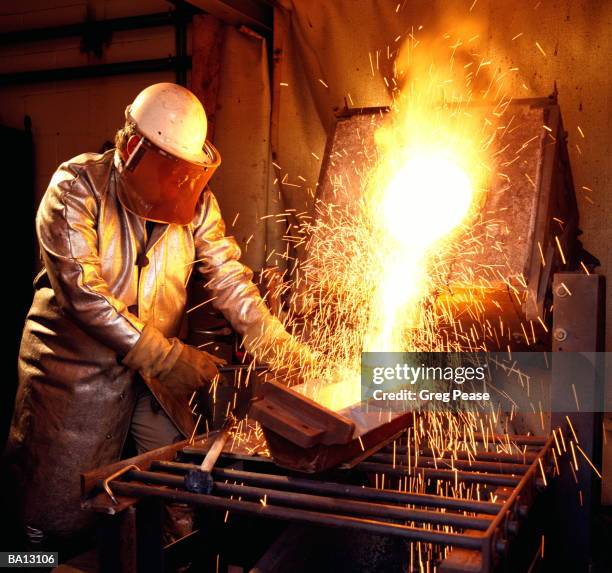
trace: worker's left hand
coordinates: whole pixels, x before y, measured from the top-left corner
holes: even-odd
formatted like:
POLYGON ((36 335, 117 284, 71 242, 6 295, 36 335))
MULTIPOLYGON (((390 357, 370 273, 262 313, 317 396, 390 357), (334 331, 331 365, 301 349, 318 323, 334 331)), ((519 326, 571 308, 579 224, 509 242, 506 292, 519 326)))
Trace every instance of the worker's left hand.
POLYGON ((287 332, 279 320, 274 317, 270 316, 264 322, 253 325, 244 335, 244 344, 247 351, 255 357, 258 362, 267 364, 275 373, 282 372, 284 376, 295 374, 313 366, 317 358, 315 353, 306 345, 287 332))
POLYGON ((206 352, 185 344, 176 338, 166 339, 162 333, 153 326, 147 325, 144 329, 139 340, 123 359, 123 364, 139 372, 145 378, 155 378, 173 388, 175 392, 191 392, 215 378, 218 372, 218 366, 225 365, 225 361, 206 352))
POLYGON ((314 364, 316 360, 316 354, 305 344, 300 342, 293 336, 288 336, 290 337, 281 339, 275 342, 271 351, 272 359, 281 363, 293 365, 302 368, 306 368, 314 364))
POLYGON ((197 390, 202 386, 213 381, 218 374, 218 367, 226 364, 225 360, 191 346, 187 345, 183 345, 182 351, 172 367, 168 372, 159 377, 160 381, 169 387, 175 394, 184 394, 188 395, 197 390))

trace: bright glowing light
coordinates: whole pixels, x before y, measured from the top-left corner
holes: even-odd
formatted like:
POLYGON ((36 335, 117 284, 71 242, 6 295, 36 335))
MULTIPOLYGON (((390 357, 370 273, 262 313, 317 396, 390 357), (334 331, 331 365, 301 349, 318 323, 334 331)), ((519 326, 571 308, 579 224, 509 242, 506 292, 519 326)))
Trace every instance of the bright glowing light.
POLYGON ((360 372, 355 370, 339 367, 330 372, 330 381, 326 384, 321 384, 317 381, 312 381, 293 387, 294 390, 308 397, 323 406, 335 411, 339 411, 357 403, 361 400, 360 372))
MULTIPOLYGON (((434 247, 443 248, 442 241, 453 236, 453 232, 467 216, 476 196, 476 190, 471 178, 461 164, 460 150, 447 150, 441 142, 436 146, 414 144, 410 147, 391 150, 373 175, 369 188, 369 208, 374 228, 378 230, 375 244, 379 252, 380 280, 373 296, 369 327, 364 340, 364 350, 384 352, 406 350, 405 334, 407 330, 420 328, 421 302, 429 291, 428 262, 434 247)), ((420 127, 426 135, 438 127, 435 122, 429 123, 420 115, 420 127)), ((393 139, 405 137, 405 131, 386 135, 393 139)))
POLYGON ((392 177, 383 194, 381 214, 390 235, 407 250, 424 250, 443 237, 460 224, 467 214, 473 200, 474 192, 470 178, 464 170, 447 154, 437 151, 424 152, 416 151, 392 177))

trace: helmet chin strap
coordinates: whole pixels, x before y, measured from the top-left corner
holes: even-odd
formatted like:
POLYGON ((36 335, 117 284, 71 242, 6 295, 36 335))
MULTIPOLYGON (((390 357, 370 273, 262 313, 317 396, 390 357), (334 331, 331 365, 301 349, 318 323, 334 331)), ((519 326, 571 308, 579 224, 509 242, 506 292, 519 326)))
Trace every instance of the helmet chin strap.
POLYGON ((143 155, 146 151, 144 147, 144 137, 139 136, 139 141, 132 153, 128 155, 124 168, 129 171, 134 171, 143 155))
POLYGON ((125 145, 125 150, 126 160, 130 158, 130 157, 137 149, 139 145, 143 138, 143 136, 137 133, 130 135, 125 145))

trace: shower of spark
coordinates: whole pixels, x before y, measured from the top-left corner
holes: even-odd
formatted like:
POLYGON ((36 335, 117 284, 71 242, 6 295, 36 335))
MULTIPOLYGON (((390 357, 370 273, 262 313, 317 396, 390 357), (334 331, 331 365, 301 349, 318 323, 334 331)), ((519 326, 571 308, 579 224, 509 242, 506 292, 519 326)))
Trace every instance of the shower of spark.
MULTIPOLYGON (((360 372, 362 351, 473 352, 507 348, 510 355, 519 343, 523 349, 535 345, 547 331, 548 314, 520 322, 521 339, 517 341, 517 326, 506 323, 501 304, 524 305, 528 291, 525 277, 512 271, 503 241, 492 241, 488 230, 506 222, 481 209, 490 188, 504 194, 512 188, 508 171, 534 185, 528 171, 516 166, 526 164, 523 153, 541 137, 548 138, 549 126, 540 126, 541 135, 523 127, 519 114, 511 110, 503 82, 517 69, 502 70, 478 54, 470 42, 479 35, 470 31, 419 40, 412 33, 396 59, 393 98, 390 113, 371 116, 368 133, 375 131, 374 141, 360 133, 363 150, 354 157, 353 171, 332 179, 333 199, 316 200, 313 213, 282 213, 276 219, 288 224, 285 240, 308 253, 294 273, 288 311, 282 318, 288 328, 313 351, 311 356, 294 346, 276 348, 269 368, 283 382, 301 382, 297 390, 336 412, 360 402, 360 372)), ((423 444, 436 451, 454 451, 454 442, 477 431, 484 436, 485 450, 491 448, 486 436, 511 434, 513 414, 466 412, 449 413, 416 412, 408 440, 416 449, 423 444)), ((498 451, 514 451, 511 440, 494 444, 498 451)), ((275 296, 283 296, 289 289, 288 281, 280 281, 275 296)), ((482 492, 449 491, 445 494, 478 497, 482 492)), ((414 492, 425 486, 412 480, 403 486, 414 492)), ((531 405, 540 415, 542 432, 546 430, 541 404, 531 405)), ((343 160, 349 153, 341 149, 333 153, 343 160)))
POLYGON ((448 267, 469 230, 483 196, 489 173, 490 148, 495 132, 495 117, 483 107, 471 106, 472 100, 485 98, 490 91, 490 81, 479 84, 469 66, 458 65, 457 56, 461 38, 444 35, 428 46, 421 46, 412 38, 400 52, 395 62, 395 85, 392 107, 375 132, 375 157, 359 171, 360 195, 349 201, 317 202, 314 220, 307 219, 298 230, 306 244, 307 259, 302 263, 294 305, 309 310, 304 327, 304 338, 320 359, 298 370, 310 396, 336 411, 359 400, 360 360, 362 351, 429 351, 446 349, 436 328, 441 312, 433 306, 435 292, 444 281, 448 267), (321 379, 332 383, 322 385, 321 379))
MULTIPOLYGON (((317 200, 314 213, 283 213, 275 217, 288 225, 285 240, 307 252, 294 277, 289 313, 283 316, 284 323, 313 351, 314 359, 295 348, 278 348, 269 366, 284 382, 293 373, 302 384, 299 390, 336 412, 360 401, 360 368, 362 351, 484 351, 508 347, 509 354, 517 346, 516 325, 511 332, 497 299, 485 300, 502 285, 506 301, 519 308, 526 300, 526 279, 520 274, 511 274, 503 243, 494 243, 495 257, 473 267, 471 260, 492 247, 487 243, 488 227, 500 224, 494 214, 479 212, 489 189, 501 180, 510 189, 509 169, 525 160, 521 154, 541 136, 530 133, 501 163, 500 154, 509 147, 508 133, 520 133, 520 119, 508 111, 511 98, 505 92, 505 79, 517 72, 518 68, 502 69, 480 55, 473 41, 479 36, 474 29, 458 29, 452 34, 419 38, 411 33, 396 58, 394 77, 385 84, 395 86, 390 113, 371 117, 376 129, 374 142, 362 138, 363 150, 353 163, 354 171, 332 181, 334 200, 317 200), (498 320, 486 316, 485 304, 499 310, 498 320), (357 195, 347 182, 359 180, 357 195)), ((383 474, 375 476, 377 488, 476 500, 498 501, 498 489, 460 479, 456 469, 481 461, 512 457, 517 464, 531 463, 537 451, 514 437, 515 408, 508 413, 496 411, 415 412, 405 435, 389 446, 394 466, 406 470, 401 478, 383 474), (429 467, 454 471, 452 479, 427 479, 424 469, 429 467)), ((571 470, 581 495, 576 473, 581 463, 588 463, 597 475, 601 474, 582 450, 568 417, 568 428, 550 428, 555 441, 551 461, 538 463, 544 483, 558 474, 561 457, 572 455, 571 470)), ((241 422, 231 448, 268 455, 260 426, 247 419, 241 422)), ((409 571, 429 570, 430 564, 446 556, 449 549, 419 542, 409 544, 409 571)), ((547 315, 520 323, 522 348, 533 346, 546 330, 547 315)), ((541 432, 546 432, 542 403, 531 405, 541 420, 541 432)), ((535 186, 527 170, 520 172, 516 176, 535 186)), ((288 282, 280 282, 277 297, 289 290, 288 282)), ((454 527, 435 525, 434 529, 453 533, 454 527)), ((280 183, 289 186, 286 174, 280 183)))
POLYGON ((467 110, 456 108, 447 102, 434 99, 435 90, 428 90, 432 97, 423 97, 414 85, 418 78, 396 97, 389 121, 375 133, 380 160, 368 178, 365 193, 365 208, 374 230, 379 281, 374 290, 369 323, 364 342, 364 351, 399 351, 417 349, 419 333, 424 327, 421 321, 422 303, 435 286, 430 279, 433 259, 444 259, 460 227, 476 204, 481 190, 483 157, 479 156, 481 134, 467 110))

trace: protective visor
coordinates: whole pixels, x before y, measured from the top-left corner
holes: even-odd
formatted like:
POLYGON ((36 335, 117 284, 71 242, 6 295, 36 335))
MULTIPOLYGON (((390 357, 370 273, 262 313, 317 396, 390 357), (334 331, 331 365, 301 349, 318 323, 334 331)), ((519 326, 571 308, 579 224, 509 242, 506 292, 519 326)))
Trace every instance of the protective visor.
POLYGON ((187 161, 164 151, 143 137, 127 161, 121 174, 122 183, 119 187, 118 194, 120 201, 126 209, 147 220, 164 223, 173 223, 181 225, 190 224, 195 214, 195 207, 202 191, 221 162, 220 155, 214 146, 207 141, 203 149, 210 162, 200 164, 187 161))

